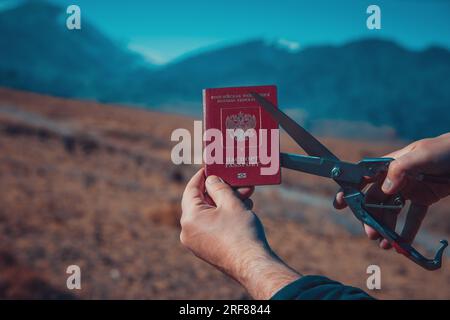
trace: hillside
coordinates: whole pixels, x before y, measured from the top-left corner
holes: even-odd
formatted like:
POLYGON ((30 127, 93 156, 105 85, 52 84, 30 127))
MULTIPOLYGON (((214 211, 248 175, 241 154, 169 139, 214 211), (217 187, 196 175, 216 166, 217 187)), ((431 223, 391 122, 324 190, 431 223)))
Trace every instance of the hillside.
POLYGON ((22 89, 68 97, 77 97, 101 99, 109 99, 118 87, 123 87, 129 79, 153 67, 141 57, 105 36, 87 21, 83 21, 82 30, 67 30, 66 25, 67 15, 64 8, 44 1, 37 1, 29 0, 19 6, 0 12, 0 84, 22 89))
MULTIPOLYGON (((69 100, 0 88, 0 256, 0 298, 46 298, 165 299, 242 299, 249 298, 242 289, 210 266, 196 258, 179 244, 180 197, 186 182, 197 168, 192 166, 173 166, 170 161, 171 142, 169 138, 173 128, 192 128, 192 118, 92 102, 69 100), (77 263, 82 269, 82 290, 75 292, 66 290, 66 266, 77 263)), ((436 272, 426 272, 393 252, 384 252, 362 235, 360 226, 349 212, 335 213, 330 202, 337 186, 328 180, 283 170, 283 187, 259 187, 254 197, 255 209, 266 227, 269 241, 282 258, 304 274, 322 274, 354 286, 365 287, 367 265, 378 264, 382 271, 382 291, 370 293, 380 298, 431 298, 449 299, 450 260, 447 256, 442 269, 436 272)), ((321 138, 337 155, 352 161, 365 156, 378 156, 398 147, 399 143, 380 144, 329 138, 321 138)), ((436 249, 438 238, 450 236, 450 226, 447 222, 449 200, 432 208, 418 242, 420 248, 436 249)), ((295 145, 283 137, 282 144, 283 150, 299 152, 295 145)))

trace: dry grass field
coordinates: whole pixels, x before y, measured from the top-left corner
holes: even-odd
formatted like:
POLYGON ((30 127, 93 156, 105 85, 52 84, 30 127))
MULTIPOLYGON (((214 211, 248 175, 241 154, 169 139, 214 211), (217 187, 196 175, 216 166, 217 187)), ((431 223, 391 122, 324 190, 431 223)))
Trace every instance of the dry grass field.
MULTIPOLYGON (((179 242, 180 198, 186 182, 199 167, 172 165, 170 151, 174 143, 170 141, 171 130, 181 127, 192 129, 192 118, 131 108, 56 98, 0 88, 0 298, 163 299, 249 299, 243 289, 210 266, 191 255, 179 242), (66 267, 72 264, 80 265, 82 272, 82 290, 69 291, 66 287, 66 267)), ((349 211, 336 213, 331 202, 336 186, 332 181, 285 170, 283 174, 283 186, 259 187, 254 195, 255 209, 266 227, 268 238, 275 251, 293 267, 305 274, 321 274, 353 286, 365 288, 367 265, 378 264, 382 271, 382 289, 370 294, 382 299, 450 299, 450 261, 447 257, 441 270, 434 272, 425 271, 392 251, 383 251, 363 236, 360 226, 349 211)), ((323 141, 343 159, 355 161, 365 156, 380 156, 402 145, 400 141, 376 143, 325 138, 323 141)), ((448 199, 431 208, 417 246, 422 249, 436 249, 440 237, 450 237, 449 203, 448 199)), ((292 142, 282 137, 282 149, 299 152, 292 142)))

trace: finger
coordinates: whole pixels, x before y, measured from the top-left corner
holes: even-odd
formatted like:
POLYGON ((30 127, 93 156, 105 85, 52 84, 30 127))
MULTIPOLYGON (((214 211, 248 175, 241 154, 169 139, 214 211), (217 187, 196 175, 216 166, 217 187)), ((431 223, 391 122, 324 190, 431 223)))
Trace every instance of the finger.
POLYGON ((399 157, 395 160, 391 162, 388 169, 387 176, 383 184, 382 189, 384 192, 391 195, 399 192, 405 185, 407 181, 407 173, 411 173, 415 171, 419 170, 425 166, 429 165, 430 161, 426 152, 420 150, 415 149, 411 151, 406 153, 399 157))
POLYGON ((414 143, 411 144, 401 149, 394 151, 383 156, 383 158, 392 158, 396 159, 410 152, 414 147, 414 143))
POLYGON ((190 180, 187 185, 183 193, 182 200, 182 208, 186 208, 186 206, 191 205, 195 205, 203 203, 204 197, 203 199, 204 181, 205 177, 204 176, 204 168, 201 168, 190 180))
MULTIPOLYGON (((389 249, 392 247, 388 240, 384 239, 381 239, 381 235, 373 228, 367 225, 364 225, 364 228, 367 235, 369 239, 373 240, 377 240, 380 239, 380 245, 379 243, 380 248, 385 249, 389 249)), ((387 227, 392 230, 395 230, 395 228, 397 220, 397 215, 394 213, 387 213, 380 219, 379 219, 381 223, 382 223, 387 227)))
POLYGON ((185 193, 194 192, 194 193, 197 192, 201 194, 202 192, 200 188, 203 186, 204 176, 204 168, 200 168, 189 181, 187 184, 185 189, 185 193))
POLYGON ((242 200, 244 200, 250 197, 253 193, 255 189, 256 188, 252 186, 250 187, 242 187, 235 189, 235 192, 238 197, 242 200))
POLYGON ((382 239, 380 242, 379 247, 385 250, 388 250, 392 248, 392 246, 388 240, 386 239, 382 239))
POLYGON ((253 209, 253 205, 254 205, 252 200, 249 198, 248 198, 243 201, 243 202, 247 210, 251 210, 253 209))
POLYGON ((208 205, 216 207, 217 206, 210 196, 205 192, 203 196, 204 196, 204 199, 205 201, 208 205))
POLYGON ((389 166, 387 175, 385 179, 382 188, 384 192, 391 194, 398 192, 401 188, 405 174, 405 172, 410 166, 414 164, 414 156, 411 158, 411 154, 415 147, 417 142, 414 142, 401 149, 392 152, 383 156, 386 158, 394 158, 395 160, 391 162, 389 166))
POLYGON ((423 220, 426 215, 428 208, 428 206, 421 205, 413 203, 411 203, 406 218, 405 224, 402 231, 401 236, 404 240, 410 244, 413 242, 419 230, 423 220))
POLYGON ((406 170, 403 158, 402 157, 390 163, 387 175, 383 182, 382 189, 384 193, 389 194, 393 194, 398 192, 404 184, 405 180, 405 176, 406 170))
MULTIPOLYGON (((381 189, 381 181, 377 181, 371 185, 368 189, 365 198, 366 203, 384 203, 389 196, 383 193, 381 189)), ((373 217, 382 223, 385 223, 385 217, 386 213, 385 210, 379 209, 370 209, 370 213, 371 213, 373 217)), ((364 228, 367 235, 371 240, 376 240, 380 238, 380 234, 376 230, 369 226, 365 224, 364 228)))
POLYGON ((416 141, 402 148, 389 153, 383 156, 385 158, 392 158, 396 159, 401 157, 415 149, 418 141, 416 141))
POLYGON ((376 230, 369 226, 365 224, 364 223, 364 228, 365 232, 370 240, 376 240, 380 238, 381 237, 379 233, 376 230))
MULTIPOLYGON (((335 208, 336 209, 340 210, 345 208, 347 207, 347 203, 345 202, 344 195, 342 188, 340 188, 337 193, 334 200, 333 201, 333 205, 335 208)), ((359 187, 361 190, 367 186, 368 184, 373 182, 373 177, 363 177, 363 181, 360 183, 359 187)))
POLYGON ((333 204, 334 208, 339 210, 343 209, 348 206, 347 205, 344 199, 344 192, 340 189, 337 193, 333 202, 333 204))
POLYGON ((205 184, 207 193, 211 198, 217 206, 224 206, 232 204, 236 201, 241 203, 238 197, 236 197, 233 189, 219 177, 212 175, 207 178, 205 184))
MULTIPOLYGON (((397 220, 397 214, 394 212, 386 212, 386 213, 383 218, 383 222, 385 226, 391 230, 395 230, 395 228, 397 220)), ((387 239, 382 239, 379 244, 380 248, 387 250, 392 248, 392 246, 387 239)), ((391 210, 385 210, 388 211, 393 211, 391 210)))
MULTIPOLYGON (((390 210, 380 208, 382 209, 371 209, 370 212, 373 216, 377 220, 391 230, 395 230, 398 215, 402 209, 394 210, 390 210)), ((393 196, 385 194, 381 189, 381 185, 382 181, 375 181, 369 188, 366 194, 366 202, 369 203, 379 203, 377 204, 392 202, 390 201, 393 196)), ((381 238, 381 236, 376 230, 369 226, 365 226, 366 233, 370 239, 375 240, 381 238)), ((385 239, 381 239, 380 243, 380 247, 384 249, 390 249, 391 247, 390 243, 385 239)))

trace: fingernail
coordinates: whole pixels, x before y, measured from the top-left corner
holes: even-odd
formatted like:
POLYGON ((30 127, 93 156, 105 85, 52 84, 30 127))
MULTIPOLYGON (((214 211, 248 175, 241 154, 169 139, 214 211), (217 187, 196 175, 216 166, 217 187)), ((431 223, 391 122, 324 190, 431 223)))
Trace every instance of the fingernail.
POLYGON ((388 240, 384 239, 380 242, 380 247, 385 250, 387 250, 391 249, 392 246, 391 245, 388 240))
POLYGON ((393 184, 391 180, 388 178, 386 178, 382 186, 382 190, 385 192, 389 192, 392 188, 393 184))
POLYGON ((223 180, 220 178, 216 176, 209 176, 206 181, 208 184, 223 183, 223 180))
POLYGON ((337 210, 340 206, 340 203, 338 202, 336 198, 333 200, 333 205, 337 210))

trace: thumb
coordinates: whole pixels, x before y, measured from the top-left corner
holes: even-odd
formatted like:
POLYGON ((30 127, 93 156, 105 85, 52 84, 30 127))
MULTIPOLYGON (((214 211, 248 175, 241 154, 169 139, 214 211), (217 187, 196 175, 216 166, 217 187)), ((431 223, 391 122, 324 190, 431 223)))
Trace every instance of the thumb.
POLYGON ((386 177, 382 185, 382 191, 386 194, 390 195, 394 194, 398 192, 403 188, 406 181, 406 173, 414 167, 414 159, 411 155, 411 152, 396 159, 390 163, 386 177))
POLYGON ((217 206, 222 205, 227 205, 234 201, 238 200, 237 199, 234 194, 234 192, 232 188, 220 178, 216 176, 212 175, 207 177, 205 185, 208 194, 217 206))

